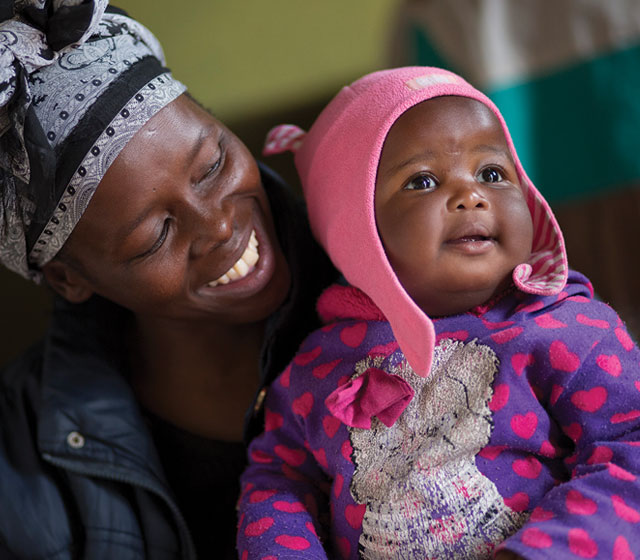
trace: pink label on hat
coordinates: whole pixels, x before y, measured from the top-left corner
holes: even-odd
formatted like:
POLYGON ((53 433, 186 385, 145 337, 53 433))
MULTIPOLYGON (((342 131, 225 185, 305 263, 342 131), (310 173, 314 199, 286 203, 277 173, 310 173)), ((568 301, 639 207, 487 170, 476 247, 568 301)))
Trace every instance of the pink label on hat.
POLYGON ((461 79, 458 77, 453 75, 441 73, 434 73, 416 77, 415 77, 405 83, 410 89, 419 90, 438 84, 447 83, 461 83, 461 79))

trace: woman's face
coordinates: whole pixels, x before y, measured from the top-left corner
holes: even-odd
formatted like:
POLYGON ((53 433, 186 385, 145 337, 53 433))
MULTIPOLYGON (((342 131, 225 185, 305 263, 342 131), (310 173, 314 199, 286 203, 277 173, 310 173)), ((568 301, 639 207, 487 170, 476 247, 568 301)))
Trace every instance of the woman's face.
POLYGON ((140 316, 178 320, 208 319, 232 325, 263 320, 283 302, 290 284, 289 270, 277 240, 268 200, 255 161, 244 145, 225 127, 186 95, 182 95, 159 112, 134 136, 110 167, 66 245, 65 252, 76 265, 79 279, 88 294, 96 293, 129 309, 140 316))

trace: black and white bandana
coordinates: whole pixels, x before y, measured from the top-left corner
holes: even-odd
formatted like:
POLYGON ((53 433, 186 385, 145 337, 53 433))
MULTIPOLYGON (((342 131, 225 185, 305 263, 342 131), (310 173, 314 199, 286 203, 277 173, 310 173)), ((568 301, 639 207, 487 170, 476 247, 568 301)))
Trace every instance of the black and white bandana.
POLYGON ((108 0, 14 0, 12 13, 0 13, 0 263, 37 283, 41 278, 40 268, 56 255, 79 220, 107 169, 134 134, 157 112, 185 91, 185 86, 175 80, 164 66, 164 57, 159 43, 149 30, 117 10, 107 8, 108 0))

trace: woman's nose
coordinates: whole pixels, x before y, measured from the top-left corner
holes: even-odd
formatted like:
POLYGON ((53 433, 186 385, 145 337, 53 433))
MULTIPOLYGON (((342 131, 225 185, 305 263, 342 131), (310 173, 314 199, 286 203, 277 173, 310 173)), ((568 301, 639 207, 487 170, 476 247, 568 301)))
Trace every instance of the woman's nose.
POLYGON ((459 211, 476 209, 481 210, 485 210, 489 209, 489 202, 482 192, 479 184, 475 181, 460 181, 452 186, 451 193, 448 199, 447 203, 449 211, 459 211))
POLYGON ((191 227, 193 231, 193 240, 191 244, 190 257, 196 258, 208 253, 222 245, 231 239, 234 229, 234 209, 233 202, 227 199, 221 202, 218 208, 197 211, 197 216, 193 217, 191 227))

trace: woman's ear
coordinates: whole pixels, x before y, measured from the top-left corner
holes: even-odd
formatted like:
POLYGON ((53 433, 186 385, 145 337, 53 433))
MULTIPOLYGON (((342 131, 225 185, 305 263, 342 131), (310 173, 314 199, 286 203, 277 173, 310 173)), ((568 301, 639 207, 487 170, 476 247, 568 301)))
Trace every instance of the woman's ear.
POLYGON ((94 293, 84 275, 74 267, 67 263, 58 259, 54 259, 42 267, 42 272, 45 279, 49 286, 57 293, 67 300, 73 303, 81 303, 87 300, 94 293))

